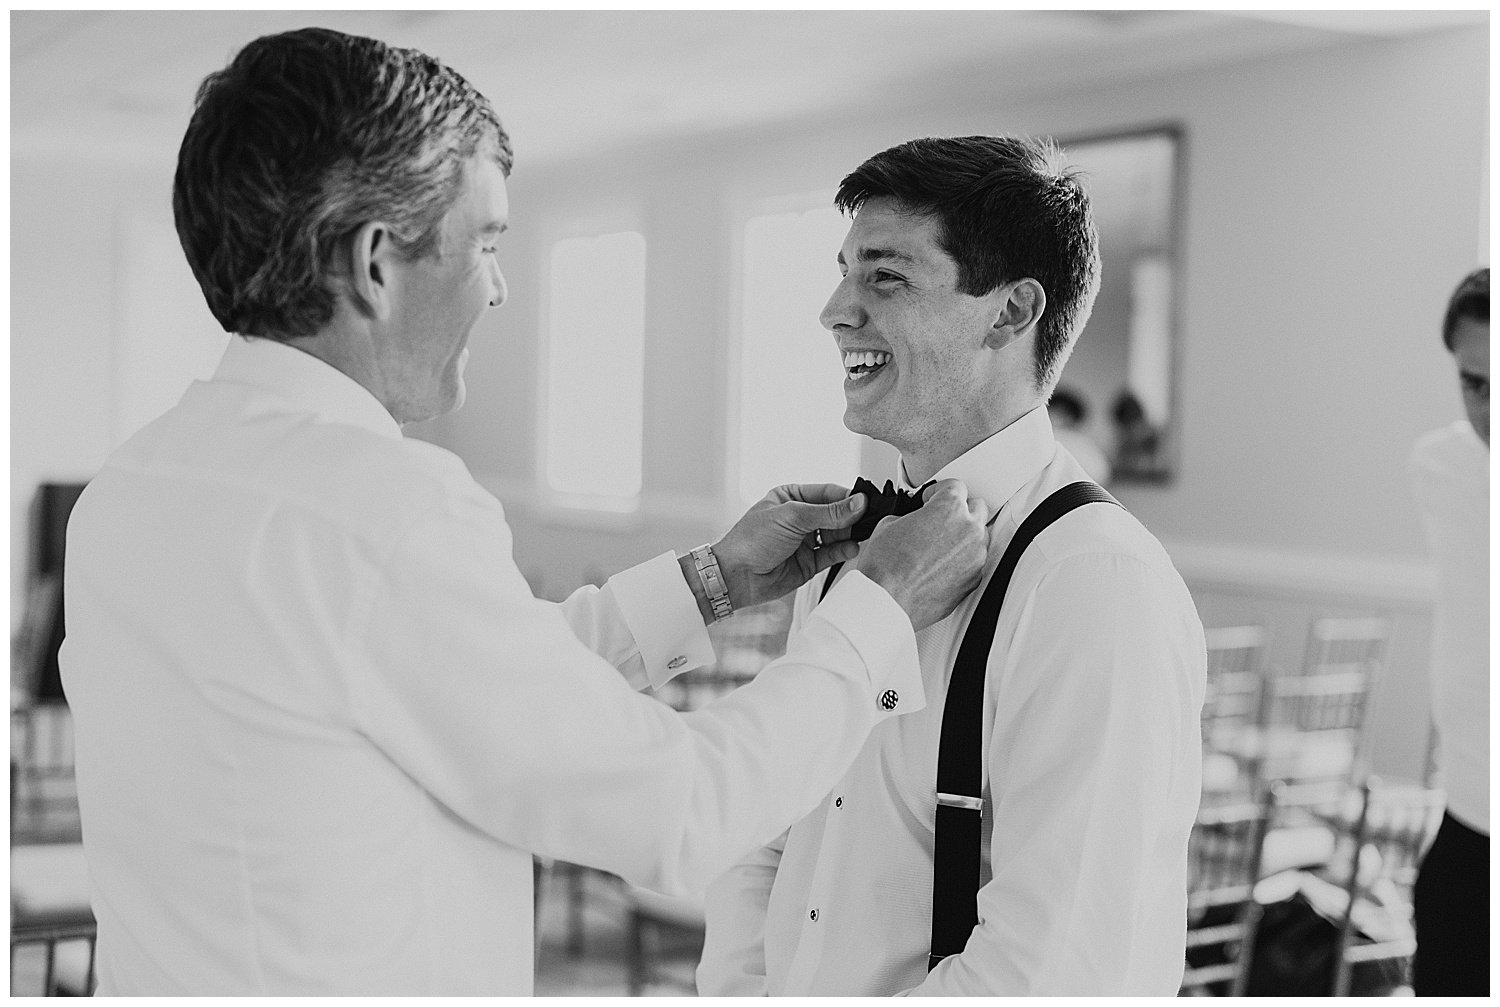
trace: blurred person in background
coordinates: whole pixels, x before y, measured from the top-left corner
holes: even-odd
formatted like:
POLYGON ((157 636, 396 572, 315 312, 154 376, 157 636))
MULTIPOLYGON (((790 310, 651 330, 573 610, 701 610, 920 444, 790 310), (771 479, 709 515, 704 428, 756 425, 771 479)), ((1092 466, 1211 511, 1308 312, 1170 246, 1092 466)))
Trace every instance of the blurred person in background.
POLYGON ((402 426, 459 408, 469 339, 480 317, 507 297, 495 249, 507 225, 511 146, 490 103, 453 70, 420 52, 311 27, 255 40, 203 83, 180 152, 172 200, 180 241, 213 313, 232 338, 216 373, 115 452, 81 495, 68 530, 63 681, 75 718, 78 795, 97 931, 101 994, 531 994, 533 961, 533 854, 599 868, 668 893, 696 889, 810 809, 844 772, 874 724, 924 706, 914 632, 944 616, 979 580, 986 512, 952 479, 934 486, 921 513, 884 522, 861 547, 848 540, 864 500, 837 486, 780 488, 750 510, 719 542, 679 556, 669 552, 555 605, 535 599, 515 564, 504 511, 451 452, 402 435, 402 426), (637 691, 714 660, 705 624, 788 592, 831 563, 858 555, 862 563, 751 685, 686 716, 637 691))
POLYGON ((1058 386, 1047 400, 1048 413, 1057 442, 1068 450, 1092 479, 1101 485, 1107 485, 1112 477, 1111 465, 1104 451, 1085 430, 1089 410, 1083 397, 1071 389, 1058 386))
POLYGON ((1413 972, 1416 995, 1489 995, 1489 616, 1489 268, 1470 273, 1451 295, 1442 323, 1442 340, 1455 366, 1466 417, 1421 436, 1410 453, 1412 482, 1438 576, 1430 676, 1433 723, 1446 808, 1439 830, 1421 865, 1414 896, 1417 947, 1413 972))

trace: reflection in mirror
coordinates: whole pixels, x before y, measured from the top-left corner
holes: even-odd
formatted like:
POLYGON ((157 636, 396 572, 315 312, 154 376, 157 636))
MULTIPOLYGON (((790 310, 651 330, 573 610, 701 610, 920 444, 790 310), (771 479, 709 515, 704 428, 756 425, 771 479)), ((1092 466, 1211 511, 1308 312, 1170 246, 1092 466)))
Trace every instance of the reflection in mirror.
POLYGON ((1096 479, 1163 481, 1173 476, 1177 435, 1175 388, 1180 141, 1178 129, 1162 128, 1072 141, 1060 140, 1069 162, 1083 171, 1101 240, 1102 282, 1093 312, 1069 360, 1049 408, 1060 439, 1096 479))

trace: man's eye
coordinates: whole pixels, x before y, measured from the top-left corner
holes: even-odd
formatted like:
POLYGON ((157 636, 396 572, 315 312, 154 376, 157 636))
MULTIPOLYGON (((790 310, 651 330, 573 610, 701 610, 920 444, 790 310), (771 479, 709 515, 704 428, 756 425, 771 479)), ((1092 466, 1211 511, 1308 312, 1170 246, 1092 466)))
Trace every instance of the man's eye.
POLYGON ((902 279, 900 276, 884 269, 874 271, 871 275, 871 279, 875 282, 898 281, 902 279))

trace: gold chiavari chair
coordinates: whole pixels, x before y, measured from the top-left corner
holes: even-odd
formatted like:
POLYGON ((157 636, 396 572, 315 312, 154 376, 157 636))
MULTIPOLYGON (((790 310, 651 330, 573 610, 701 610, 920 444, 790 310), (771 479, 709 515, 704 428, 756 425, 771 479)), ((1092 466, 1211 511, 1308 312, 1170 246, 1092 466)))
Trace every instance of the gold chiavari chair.
POLYGON ((1203 772, 1204 800, 1210 803, 1229 803, 1256 799, 1256 761, 1253 756, 1262 722, 1267 630, 1258 624, 1209 628, 1204 632, 1207 649, 1207 676, 1201 720, 1204 753, 1203 772), (1247 749, 1253 757, 1244 757, 1247 749))
POLYGON ((1262 852, 1275 793, 1268 791, 1260 801, 1202 807, 1190 835, 1187 950, 1187 963, 1180 991, 1181 995, 1218 994, 1239 996, 1245 993, 1250 976, 1251 952, 1261 908, 1255 899, 1255 886, 1260 877, 1262 852))
POLYGON ((1344 869, 1343 885, 1347 900, 1335 944, 1335 972, 1332 995, 1345 996, 1351 992, 1357 967, 1374 962, 1395 962, 1408 986, 1410 963, 1416 946, 1412 918, 1412 894, 1421 858, 1436 833, 1446 799, 1442 790, 1415 784, 1387 784, 1371 776, 1359 788, 1358 813, 1348 831, 1342 864, 1344 869))

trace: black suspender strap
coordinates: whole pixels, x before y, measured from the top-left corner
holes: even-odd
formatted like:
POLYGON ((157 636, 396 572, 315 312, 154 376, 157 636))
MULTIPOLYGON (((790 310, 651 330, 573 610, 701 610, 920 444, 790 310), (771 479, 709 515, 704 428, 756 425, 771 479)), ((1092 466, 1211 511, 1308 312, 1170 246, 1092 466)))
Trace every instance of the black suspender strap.
POLYGON ((996 567, 971 618, 959 648, 946 695, 937 768, 932 925, 929 970, 945 957, 962 952, 977 922, 977 895, 980 885, 981 848, 983 699, 986 668, 1006 590, 1022 553, 1041 530, 1072 509, 1091 502, 1119 503, 1098 484, 1081 480, 1053 492, 1023 520, 996 567))
POLYGON ((841 569, 843 563, 839 562, 834 564, 830 567, 826 578, 819 593, 818 602, 824 599, 833 585, 837 576, 841 569))
MULTIPOLYGON (((1007 586, 1023 552, 1043 529, 1068 512, 1089 502, 1119 503, 1094 482, 1079 481, 1054 491, 1022 521, 991 577, 970 620, 958 652, 945 699, 938 758, 935 819, 933 897, 929 970, 944 958, 963 950, 976 924, 981 858, 983 699, 986 668, 1007 586)), ((842 563, 831 566, 819 594, 819 602, 827 595, 841 569, 842 563)))

